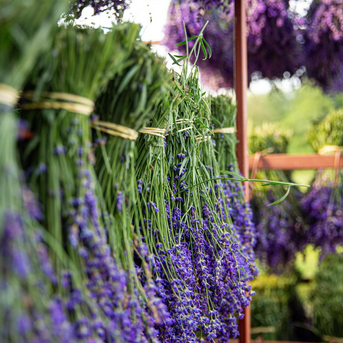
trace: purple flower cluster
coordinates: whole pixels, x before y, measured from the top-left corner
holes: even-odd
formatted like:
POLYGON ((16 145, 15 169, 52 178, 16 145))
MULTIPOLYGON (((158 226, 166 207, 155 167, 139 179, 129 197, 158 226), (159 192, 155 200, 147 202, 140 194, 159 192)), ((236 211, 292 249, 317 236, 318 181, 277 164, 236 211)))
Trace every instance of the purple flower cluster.
POLYGON ((52 299, 51 288, 57 285, 58 281, 48 254, 47 248, 38 229, 38 225, 35 221, 37 214, 41 215, 33 196, 30 191, 25 188, 22 194, 24 207, 20 214, 8 211, 1 217, 0 256, 1 281, 0 286, 1 292, 0 301, 2 314, 4 314, 0 336, 1 342, 12 342, 13 336, 12 329, 16 331, 22 341, 29 342, 47 342, 72 343, 76 342, 74 327, 67 316, 68 310, 57 297, 52 299), (11 296, 14 290, 16 295, 11 296))
MULTIPOLYGON (((255 255, 254 248, 256 244, 256 228, 253 222, 253 213, 250 207, 249 203, 244 200, 244 190, 241 182, 229 180, 226 181, 224 180, 221 185, 222 193, 226 202, 226 206, 229 210, 229 214, 232 219, 235 228, 240 240, 242 251, 245 256, 249 257, 250 261, 255 261, 255 255)), ((217 197, 219 201, 223 201, 220 197, 217 197)), ((232 166, 229 166, 229 168, 232 172, 232 166)))
POLYGON ((305 32, 305 44, 306 66, 308 76, 316 80, 318 84, 328 91, 342 91, 343 87, 343 12, 343 4, 341 0, 326 0, 318 1, 314 0, 312 3, 307 15, 307 26, 305 32))
MULTIPOLYGON (((167 307, 171 317, 158 326, 160 340, 164 342, 199 342, 203 340, 225 342, 231 337, 238 337, 238 328, 237 317, 242 318, 243 308, 249 305, 253 292, 247 282, 256 276, 258 272, 253 260, 253 252, 249 246, 253 243, 252 225, 246 225, 241 222, 250 220, 250 213, 245 211, 245 217, 232 223, 230 218, 244 209, 241 204, 233 203, 239 189, 235 183, 219 182, 210 187, 206 185, 203 189, 190 191, 188 187, 189 174, 193 169, 191 165, 192 151, 181 145, 191 144, 191 136, 181 132, 176 140, 183 144, 175 144, 174 135, 170 134, 166 139, 165 152, 169 161, 174 161, 169 166, 164 203, 164 209, 160 206, 158 216, 150 211, 146 212, 146 218, 141 228, 150 242, 155 242, 154 246, 148 246, 153 252, 152 269, 159 296, 167 307), (210 194, 215 204, 206 201, 205 193, 210 194), (200 201, 200 207, 195 205, 194 197, 200 201), (166 221, 166 230, 162 230, 162 221, 166 221), (246 241, 241 243, 241 235, 246 241)), ((149 199, 156 194, 149 182, 143 178, 142 191, 141 196, 149 199)), ((207 173, 212 173, 212 168, 207 165, 203 167, 207 173)), ((153 207, 151 199, 147 205, 153 207)))
POLYGON ((277 193, 271 189, 254 197, 252 204, 254 212, 254 219, 257 231, 257 243, 255 249, 256 256, 275 273, 283 273, 289 264, 294 261, 296 253, 302 251, 308 242, 308 228, 302 217, 299 204, 300 200, 300 194, 295 195, 294 199, 292 195, 282 202, 282 206, 274 206, 268 207, 268 204, 276 200, 277 193))
MULTIPOLYGON (((267 77, 272 78, 283 77, 284 72, 295 73, 302 65, 300 46, 297 42, 292 20, 288 15, 288 0, 270 0, 266 1, 256 0, 247 0, 247 21, 249 72, 250 77, 254 72, 259 77, 267 77)), ((184 32, 182 22, 185 22, 188 37, 198 34, 205 22, 209 19, 209 23, 204 32, 204 36, 213 51, 211 59, 197 61, 201 71, 201 78, 210 87, 216 89, 223 87, 233 87, 234 45, 233 34, 234 30, 233 11, 225 12, 213 9, 205 11, 201 9, 197 3, 179 2, 174 0, 170 6, 168 23, 165 30, 164 44, 171 50, 175 49, 175 44, 184 40, 184 32)))
POLYGON ((336 252, 337 246, 342 245, 343 239, 343 209, 342 182, 336 187, 330 182, 323 179, 319 176, 312 188, 305 197, 301 200, 301 206, 305 216, 310 226, 308 237, 310 243, 317 247, 321 247, 321 259, 323 259, 327 254, 336 252))
MULTIPOLYGON (((96 321, 96 328, 97 336, 93 336, 94 332, 88 328, 89 323, 81 324, 77 332, 85 339, 93 337, 106 341, 115 342, 119 341, 126 342, 148 342, 149 339, 157 342, 154 326, 155 322, 152 318, 148 308, 142 306, 138 292, 134 291, 128 292, 128 289, 132 288, 129 272, 122 269, 115 260, 111 249, 107 242, 107 236, 102 224, 101 214, 98 208, 98 201, 94 193, 92 181, 92 175, 87 169, 80 173, 85 193, 82 199, 74 199, 75 210, 69 236, 71 245, 76 248, 83 262, 88 281, 86 286, 91 298, 96 302, 98 311, 96 321)), ((78 302, 69 302, 69 308, 73 309, 78 302)), ((122 199, 120 199, 120 206, 122 206, 122 199)), ((152 306, 150 310, 156 307, 152 306)))
MULTIPOLYGON (((289 0, 247 0, 248 68, 249 82, 254 79, 264 77, 272 79, 283 77, 285 72, 302 78, 306 69, 306 75, 314 80, 328 92, 334 92, 341 91, 343 86, 342 58, 343 54, 343 5, 341 0, 313 0, 306 16, 302 17, 289 8, 289 0)), ((183 1, 173 0, 169 10, 169 15, 163 43, 171 50, 175 50, 175 44, 184 40, 183 20, 185 23, 188 37, 198 34, 205 22, 210 21, 203 35, 211 47, 213 54, 210 60, 199 60, 202 80, 211 88, 216 89, 223 87, 233 87, 233 73, 234 29, 233 18, 234 14, 232 2, 227 3, 223 1, 183 1)))

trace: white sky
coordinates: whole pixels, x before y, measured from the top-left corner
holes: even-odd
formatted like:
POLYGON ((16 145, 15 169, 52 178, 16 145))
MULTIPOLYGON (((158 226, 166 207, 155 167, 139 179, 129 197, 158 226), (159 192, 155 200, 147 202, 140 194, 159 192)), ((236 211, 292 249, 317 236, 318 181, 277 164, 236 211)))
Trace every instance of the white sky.
MULTIPOLYGON (((141 24, 142 26, 141 36, 144 41, 161 41, 164 35, 164 27, 166 23, 168 8, 171 0, 132 0, 132 3, 129 9, 124 13, 124 21, 132 21, 141 24)), ((109 14, 105 13, 92 17, 93 11, 91 8, 86 8, 83 12, 82 17, 77 21, 81 24, 94 25, 96 26, 111 27, 114 17, 109 14)), ((268 80, 251 81, 250 88, 250 92, 257 94, 265 94, 271 91, 272 87, 268 80)), ((292 78, 293 79, 284 80, 275 83, 285 92, 290 92, 295 88, 299 88, 301 84, 298 79, 292 78)), ((296 9, 299 13, 304 14, 312 0, 298 0, 295 6, 295 1, 291 0, 290 3, 291 7, 296 6, 296 9)), ((170 59, 167 54, 167 50, 164 46, 154 45, 153 48, 158 54, 166 57, 168 62, 170 59)), ((169 68, 172 63, 168 63, 169 68)))

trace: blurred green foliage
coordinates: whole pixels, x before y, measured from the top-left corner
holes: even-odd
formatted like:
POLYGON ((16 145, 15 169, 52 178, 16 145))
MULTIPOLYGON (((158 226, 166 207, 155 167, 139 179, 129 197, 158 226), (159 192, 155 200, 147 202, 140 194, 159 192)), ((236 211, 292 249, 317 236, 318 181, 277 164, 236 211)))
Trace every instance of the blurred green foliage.
POLYGON ((314 151, 311 146, 307 141, 306 136, 308 131, 314 122, 317 122, 324 118, 331 110, 340 106, 343 102, 343 96, 338 96, 332 98, 324 94, 320 88, 305 84, 301 88, 290 93, 284 93, 278 90, 274 90, 267 94, 259 95, 253 94, 249 94, 248 99, 248 112, 249 120, 254 126, 259 125, 265 122, 278 122, 280 127, 292 130, 293 133, 288 146, 288 153, 310 153, 314 151))
MULTIPOLYGON (((299 270, 302 279, 315 279, 312 283, 299 283, 298 275, 288 276, 262 275, 251 284, 256 293, 254 300, 251 304, 252 316, 252 327, 275 327, 275 333, 267 333, 263 334, 264 339, 274 340, 278 339, 287 340, 315 341, 320 339, 318 334, 339 337, 343 337, 343 256, 337 255, 328 256, 323 262, 318 270, 319 251, 308 245, 303 254, 299 253, 295 263, 295 271, 299 270)), ((343 145, 343 141, 337 141, 343 137, 343 93, 333 96, 325 95, 320 88, 305 84, 301 88, 290 93, 284 93, 275 89, 268 94, 259 95, 250 93, 248 99, 249 126, 250 130, 249 145, 250 154, 265 150, 273 143, 274 149, 268 153, 290 153, 294 154, 313 153, 318 150, 329 137, 334 145, 343 145), (325 124, 320 124, 328 114, 325 124)), ((311 183, 316 171, 304 171, 292 171, 291 179, 299 183, 311 183)))
POLYGON ((278 123, 269 123, 265 122, 260 126, 253 126, 249 133, 248 143, 249 153, 253 154, 257 152, 280 153, 286 153, 289 142, 292 135, 292 130, 283 129, 278 123))
MULTIPOLYGON (((257 292, 251 304, 252 322, 252 328, 261 328, 274 327, 275 333, 262 333, 264 340, 286 340, 309 341, 313 342, 318 341, 318 337, 309 329, 308 321, 306 317, 303 305, 299 298, 296 290, 299 280, 299 273, 295 272, 281 276, 273 274, 263 274, 253 281, 251 283, 252 288, 257 292)), ((253 335, 254 339, 258 334, 257 333, 253 335)))
POLYGON ((332 145, 343 146, 343 108, 336 110, 331 110, 329 114, 321 121, 313 126, 308 133, 308 140, 316 152, 318 151, 326 145, 332 145))
MULTIPOLYGON (((300 89, 287 93, 281 91, 274 87, 270 93, 261 95, 250 93, 248 97, 248 107, 249 127, 258 126, 266 122, 278 123, 281 128, 292 130, 292 135, 289 141, 287 152, 292 154, 311 153, 315 152, 307 138, 308 132, 314 123, 321 121, 329 112, 335 109, 343 108, 343 93, 333 96, 324 94, 321 88, 312 86, 310 83, 304 83, 300 89)), ((311 182, 315 175, 315 171, 301 170, 292 171, 292 180, 298 183, 307 184, 311 182)))
POLYGON ((339 254, 333 254, 327 256, 322 263, 315 278, 315 286, 313 289, 311 297, 313 308, 313 324, 322 335, 326 335, 343 338, 343 255, 339 254))
POLYGON ((273 275, 264 275, 261 275, 250 284, 256 293, 252 302, 251 301, 252 324, 251 322, 253 328, 262 327, 273 327, 276 331, 273 333, 264 333, 263 335, 264 339, 272 340, 279 339, 285 339, 290 333, 289 321, 290 313, 288 306, 289 296, 289 288, 295 285, 295 277, 288 277, 273 275))

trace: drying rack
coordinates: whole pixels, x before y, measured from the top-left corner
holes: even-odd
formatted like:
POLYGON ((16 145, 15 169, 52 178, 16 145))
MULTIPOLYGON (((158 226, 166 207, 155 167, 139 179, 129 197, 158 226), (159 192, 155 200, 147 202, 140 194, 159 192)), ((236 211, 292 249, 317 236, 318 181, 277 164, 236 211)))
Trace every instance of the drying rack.
MULTIPOLYGON (((248 152, 247 117, 247 106, 248 72, 247 49, 246 18, 245 4, 246 6, 246 0, 235 0, 235 88, 237 107, 237 116, 236 123, 238 144, 237 145, 237 155, 239 168, 244 177, 249 177, 249 170, 291 170, 324 169, 333 168, 337 171, 335 179, 337 179, 339 168, 343 168, 343 157, 339 151, 332 155, 306 154, 299 155, 277 154, 263 155, 259 153, 249 157, 248 152)), ((246 307, 244 310, 245 317, 239 322, 239 343, 251 343, 251 318, 250 307, 246 307)), ((249 201, 249 188, 247 184, 245 186, 245 198, 249 201)))

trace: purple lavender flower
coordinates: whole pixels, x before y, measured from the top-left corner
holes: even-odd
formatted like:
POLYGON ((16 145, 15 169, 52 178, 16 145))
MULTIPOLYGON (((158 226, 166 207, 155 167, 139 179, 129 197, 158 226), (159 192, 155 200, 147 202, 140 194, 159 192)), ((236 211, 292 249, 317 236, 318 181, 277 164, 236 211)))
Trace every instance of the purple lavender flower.
POLYGON ((57 146, 56 146, 55 150, 55 154, 59 155, 61 154, 65 154, 66 152, 66 147, 65 147, 61 145, 57 146))

